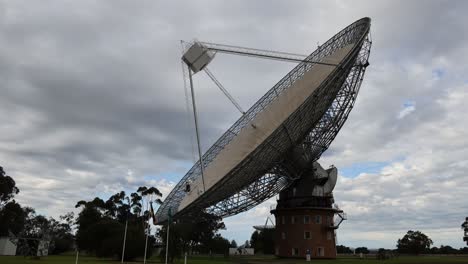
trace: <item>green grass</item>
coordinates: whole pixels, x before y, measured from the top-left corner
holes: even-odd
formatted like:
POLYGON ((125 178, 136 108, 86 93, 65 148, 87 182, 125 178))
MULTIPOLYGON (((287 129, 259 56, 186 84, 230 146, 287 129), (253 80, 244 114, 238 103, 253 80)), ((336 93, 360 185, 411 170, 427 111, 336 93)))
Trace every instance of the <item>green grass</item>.
MULTIPOLYGON (((374 258, 361 259, 353 257, 341 257, 335 260, 313 260, 309 263, 314 264, 329 264, 334 263, 341 264, 443 264, 460 263, 468 264, 468 256, 404 256, 388 260, 377 260, 374 258)), ((269 263, 284 264, 307 263, 305 260, 291 259, 280 259, 270 256, 263 256, 242 257, 233 257, 229 258, 219 257, 197 256, 189 257, 187 264, 226 264, 230 263, 249 264, 264 264, 269 263)), ((43 257, 39 260, 17 256, 0 256, 0 264, 75 264, 75 257, 71 255, 64 255, 62 256, 53 256, 43 257)), ((86 264, 117 264, 121 261, 91 257, 80 256, 79 263, 86 264)), ((159 258, 152 257, 148 263, 160 263, 159 258)), ((183 263, 182 259, 175 261, 178 264, 183 263)), ((141 261, 133 263, 143 263, 141 261)))

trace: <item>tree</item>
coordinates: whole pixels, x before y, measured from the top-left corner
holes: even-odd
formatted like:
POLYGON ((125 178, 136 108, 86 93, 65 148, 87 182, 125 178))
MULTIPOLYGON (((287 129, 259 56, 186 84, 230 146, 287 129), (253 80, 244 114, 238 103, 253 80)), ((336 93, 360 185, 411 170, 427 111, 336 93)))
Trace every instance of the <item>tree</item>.
MULTIPOLYGON (((148 188, 141 193, 144 195, 154 195, 160 197, 162 197, 162 193, 155 187, 151 187, 149 188, 148 188)), ((142 187, 145 188, 147 187, 142 187)))
POLYGON ((23 230, 26 218, 26 214, 22 207, 17 203, 13 200, 5 204, 5 205, 0 211, 0 236, 9 236, 10 231, 15 235, 17 235, 23 230))
POLYGON ((49 246, 49 254, 58 254, 66 252, 72 250, 74 245, 75 239, 74 234, 73 236, 72 230, 74 223, 74 213, 72 212, 67 213, 67 214, 60 216, 58 221, 52 218, 49 218, 49 222, 50 238, 51 240, 49 246))
POLYGON ((468 252, 468 247, 457 249, 454 248, 450 246, 446 246, 442 245, 439 247, 441 248, 433 247, 426 251, 426 253, 435 254, 467 254, 468 252))
POLYGON ((228 240, 220 235, 221 234, 216 234, 210 242, 209 245, 209 247, 212 253, 220 254, 224 254, 226 257, 229 253, 229 250, 230 244, 229 240, 228 240))
POLYGON ((8 176, 4 170, 0 165, 0 209, 10 200, 17 194, 19 193, 19 189, 16 186, 16 184, 12 177, 8 176))
POLYGON ((275 250, 274 241, 274 229, 265 229, 261 231, 254 231, 251 236, 250 245, 253 249, 254 247, 255 252, 261 252, 265 254, 274 254, 275 250))
MULTIPOLYGON (((158 232, 158 237, 162 240, 164 244, 169 243, 169 255, 168 257, 171 262, 176 258, 180 257, 183 252, 188 252, 191 250, 196 250, 201 253, 209 253, 210 251, 214 252, 211 247, 213 246, 213 239, 215 239, 217 230, 226 228, 220 217, 204 212, 200 212, 198 213, 187 216, 177 219, 177 222, 171 223, 170 230, 170 237, 168 242, 166 241, 167 225, 164 225, 158 232)), ((165 259, 165 251, 161 252, 161 257, 165 259)))
MULTIPOLYGON (((121 191, 111 196, 105 201, 97 197, 90 201, 80 201, 76 204, 76 208, 82 209, 77 218, 77 226, 76 241, 79 248, 100 257, 121 257, 122 251, 122 242, 125 226, 125 222, 128 221, 128 225, 125 254, 125 259, 128 260, 143 256, 145 245, 145 230, 148 226, 146 223, 150 214, 146 210, 142 215, 142 197, 137 193, 130 194, 130 197, 126 196, 125 192, 121 191)), ((151 255, 151 246, 155 241, 154 236, 148 236, 149 245, 147 255, 151 255)), ((159 192, 156 188, 152 187, 145 191, 159 192)))
POLYGON ((230 243, 230 247, 233 248, 237 248, 238 246, 237 247, 237 242, 234 240, 233 239, 230 243))
POLYGON ((22 232, 17 236, 22 239, 19 239, 17 247, 17 254, 28 256, 36 256, 40 246, 40 241, 43 240, 50 241, 50 224, 48 220, 45 216, 41 215, 37 215, 34 209, 29 207, 25 207, 24 210, 26 217, 24 225, 22 232))
POLYGON ((13 199, 15 195, 19 193, 19 190, 16 186, 16 184, 12 177, 8 176, 1 165, 0 168, 0 236, 9 236, 11 233, 16 236, 23 231, 27 215, 25 210, 13 199))
POLYGON ((71 249, 74 242, 74 237, 72 233, 73 212, 63 217, 60 221, 40 215, 36 215, 35 209, 29 207, 23 208, 13 199, 15 195, 19 193, 19 191, 14 180, 6 174, 2 167, 0 167, 0 236, 8 236, 12 233, 15 236, 20 237, 18 248, 19 254, 30 255, 36 254, 39 246, 39 240, 43 239, 49 241, 49 254, 61 253, 71 249))
POLYGON ((246 240, 244 244, 244 248, 250 248, 251 246, 249 240, 246 240))
POLYGON ((82 207, 82 209, 78 216, 77 221, 78 228, 77 233, 77 243, 80 248, 81 240, 85 238, 82 238, 82 233, 91 226, 103 219, 103 216, 101 212, 97 206, 96 203, 83 201, 79 201, 75 206, 75 208, 79 208, 82 207))
POLYGON ((136 193, 132 195, 132 204, 139 206, 140 210, 136 210, 140 213, 141 212, 142 204, 146 202, 147 209, 143 213, 143 224, 145 227, 145 233, 149 234, 151 231, 151 226, 148 221, 152 217, 154 217, 153 206, 153 202, 160 204, 163 202, 158 198, 162 198, 162 194, 156 187, 152 187, 148 188, 145 186, 137 188, 137 192, 141 194, 140 196, 136 193), (151 209, 147 207, 151 206, 151 209))
POLYGON ((382 260, 390 259, 390 258, 394 257, 392 250, 387 250, 383 248, 379 248, 377 253, 376 256, 377 259, 382 260))
POLYGON ((459 253, 458 250, 450 246, 447 246, 441 245, 439 249, 438 255, 439 254, 455 254, 459 253))
POLYGON ((363 254, 369 254, 369 251, 367 247, 359 247, 355 249, 355 253, 358 254, 362 253, 363 254))
MULTIPOLYGON (((107 216, 103 216, 95 222, 78 228, 77 237, 77 243, 80 249, 88 252, 94 254, 99 257, 116 257, 120 258, 122 253, 122 242, 125 225, 116 219, 111 218, 107 216)), ((144 228, 139 220, 134 218, 130 218, 128 224, 127 236, 126 241, 125 259, 130 260, 143 255, 144 251, 144 240, 145 242, 144 228)), ((150 242, 154 243, 154 238, 150 237, 150 242)), ((149 251, 147 255, 151 255, 149 251)), ((84 212, 87 209, 83 209, 84 212)))
POLYGON ((429 253, 432 254, 439 254, 439 248, 435 247, 433 247, 429 249, 429 253))
POLYGON ((405 236, 397 241, 397 248, 399 253, 414 254, 420 254, 429 249, 433 242, 430 238, 421 232, 419 231, 415 231, 409 230, 405 236))
POLYGON ((263 246, 262 242, 259 237, 260 236, 260 232, 256 230, 252 233, 250 241, 250 243, 254 249, 256 251, 254 252, 259 252, 263 246))
POLYGON ((130 202, 131 202, 130 207, 132 210, 135 215, 140 216, 142 212, 142 196, 137 193, 131 193, 130 198, 130 202))
MULTIPOLYGON (((168 225, 163 225, 161 229, 159 229, 157 235, 163 243, 164 245, 168 245, 169 249, 168 259, 170 263, 174 263, 173 262, 175 258, 180 258, 183 251, 187 251, 187 244, 190 243, 186 241, 187 234, 183 231, 183 227, 179 224, 170 223, 170 233, 169 240, 167 240, 167 229, 168 225)), ((164 261, 166 257, 166 252, 165 247, 160 253, 161 262, 165 262, 164 261)))
POLYGON ((340 254, 352 254, 353 252, 350 248, 343 245, 337 245, 336 250, 337 248, 337 253, 340 254))

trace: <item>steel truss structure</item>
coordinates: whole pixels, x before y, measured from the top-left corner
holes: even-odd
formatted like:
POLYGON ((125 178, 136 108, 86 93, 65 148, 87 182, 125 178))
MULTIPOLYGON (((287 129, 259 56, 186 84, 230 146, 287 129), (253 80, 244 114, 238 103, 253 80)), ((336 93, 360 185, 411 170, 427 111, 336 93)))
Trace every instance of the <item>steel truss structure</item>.
POLYGON ((250 123, 257 114, 263 110, 284 91, 308 72, 316 67, 317 63, 308 63, 307 61, 320 62, 327 56, 350 44, 355 44, 348 55, 333 71, 293 114, 261 144, 242 162, 227 175, 180 212, 176 210, 184 197, 186 185, 196 180, 201 174, 199 161, 194 165, 174 188, 167 197, 156 213, 157 222, 161 224, 167 221, 169 207, 176 217, 188 216, 201 210, 223 217, 231 216, 250 209, 275 195, 290 185, 293 181, 301 176, 301 168, 295 165, 299 159, 304 159, 310 162, 316 161, 329 146, 343 125, 354 105, 368 62, 372 42, 369 38, 370 18, 364 18, 355 22, 338 33, 312 53, 295 67, 261 98, 210 147, 203 156, 203 166, 207 167, 224 147, 246 126, 250 123))

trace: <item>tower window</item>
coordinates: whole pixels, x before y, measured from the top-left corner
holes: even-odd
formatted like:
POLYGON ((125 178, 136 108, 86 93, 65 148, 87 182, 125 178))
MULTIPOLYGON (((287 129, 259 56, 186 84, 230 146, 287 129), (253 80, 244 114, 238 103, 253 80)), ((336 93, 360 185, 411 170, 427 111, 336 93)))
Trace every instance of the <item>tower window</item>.
POLYGON ((297 248, 292 248, 292 256, 298 256, 299 254, 299 249, 297 248))
POLYGON ((321 224, 322 222, 321 215, 316 215, 315 218, 315 223, 317 224, 321 224))
POLYGON ((283 240, 286 239, 286 234, 287 233, 283 232, 281 233, 281 237, 283 240))
POLYGON ((291 223, 294 224, 298 223, 298 217, 296 216, 292 216, 291 219, 291 223))
POLYGON ((322 247, 318 247, 317 254, 317 256, 323 257, 324 255, 324 248, 322 247))
POLYGON ((304 234, 304 239, 311 239, 311 232, 309 231, 305 231, 304 234))
POLYGON ((282 224, 286 224, 285 216, 282 216, 281 218, 281 222, 282 224))
POLYGON ((304 218, 304 224, 309 224, 310 220, 310 219, 309 215, 305 215, 304 218))
POLYGON ((329 231, 327 233, 327 240, 332 240, 332 233, 333 232, 329 231))

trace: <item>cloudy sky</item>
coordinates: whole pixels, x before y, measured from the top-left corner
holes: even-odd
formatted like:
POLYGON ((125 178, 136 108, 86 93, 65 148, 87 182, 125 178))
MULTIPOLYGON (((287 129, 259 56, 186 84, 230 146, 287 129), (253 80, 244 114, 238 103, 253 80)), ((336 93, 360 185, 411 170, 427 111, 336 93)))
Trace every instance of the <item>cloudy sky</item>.
MULTIPOLYGON (((397 239, 409 229, 417 229, 429 235, 437 245, 463 246, 460 224, 468 214, 468 140, 466 107, 468 98, 468 3, 464 1, 334 1, 77 1, 19 1, 0 1, 0 164, 16 181, 21 191, 17 198, 20 203, 34 207, 39 213, 56 216, 73 210, 77 200, 106 197, 122 189, 132 191, 141 185, 154 185, 167 194, 194 162, 192 121, 186 108, 180 59, 180 40, 198 40, 307 54, 347 25, 364 16, 372 17, 371 28, 373 43, 369 67, 356 104, 346 124, 321 160, 323 167, 333 164, 338 167, 340 176, 335 192, 336 201, 347 213, 349 218, 338 231, 338 243, 350 246, 394 247, 397 239)), ((246 109, 294 66, 289 63, 219 55, 210 67, 212 71, 246 109)), ((207 149, 239 115, 235 108, 202 74, 195 76, 203 149, 207 149)), ((269 201, 243 214, 225 219, 227 228, 222 235, 240 242, 249 238, 254 226, 264 222, 274 201, 269 201)))

